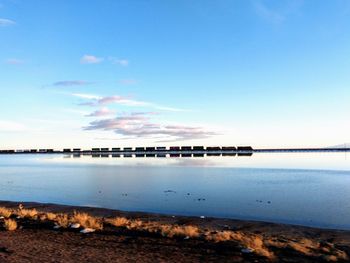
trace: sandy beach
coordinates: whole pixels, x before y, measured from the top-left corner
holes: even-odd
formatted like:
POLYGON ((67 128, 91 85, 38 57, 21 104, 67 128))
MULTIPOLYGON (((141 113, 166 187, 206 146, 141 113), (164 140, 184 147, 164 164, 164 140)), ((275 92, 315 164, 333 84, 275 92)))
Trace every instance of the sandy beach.
POLYGON ((173 216, 146 213, 128 212, 98 208, 66 206, 53 204, 23 203, 22 213, 18 207, 20 203, 1 201, 0 206, 14 212, 9 218, 17 222, 17 229, 12 231, 6 231, 4 226, 6 218, 1 219, 2 230, 0 236, 0 262, 157 262, 348 262, 350 253, 350 231, 329 230, 298 226, 226 219, 173 216), (71 228, 74 222, 74 213, 80 215, 89 215, 100 228, 94 232, 86 234, 80 232, 84 229, 84 222, 77 228, 71 228), (69 215, 70 224, 65 227, 57 227, 58 215, 69 215))

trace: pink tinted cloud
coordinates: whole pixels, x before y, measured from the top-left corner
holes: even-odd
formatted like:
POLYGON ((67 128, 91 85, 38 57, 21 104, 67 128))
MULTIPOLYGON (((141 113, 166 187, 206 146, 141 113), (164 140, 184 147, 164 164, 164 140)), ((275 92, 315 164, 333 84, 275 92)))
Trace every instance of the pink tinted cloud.
POLYGON ((107 108, 108 107, 104 107, 100 109, 95 111, 92 113, 86 116, 89 117, 101 117, 110 116, 115 114, 115 111, 113 111, 107 108))
POLYGON ((214 132, 203 129, 205 128, 180 125, 171 125, 165 126, 151 121, 150 116, 154 113, 142 112, 137 113, 133 113, 119 116, 115 118, 109 119, 98 120, 91 122, 88 126, 83 129, 88 130, 99 130, 112 131, 119 135, 127 137, 142 138, 159 138, 158 142, 173 141, 181 141, 195 139, 204 139, 218 134, 214 132))

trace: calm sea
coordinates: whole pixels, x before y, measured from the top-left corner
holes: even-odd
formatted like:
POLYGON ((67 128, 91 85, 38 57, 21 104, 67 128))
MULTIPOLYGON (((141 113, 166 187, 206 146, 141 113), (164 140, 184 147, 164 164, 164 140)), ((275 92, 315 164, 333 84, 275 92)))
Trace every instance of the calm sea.
POLYGON ((141 211, 163 213, 173 215, 209 216, 288 223, 329 228, 350 229, 350 157, 345 153, 284 153, 264 154, 260 153, 249 157, 164 158, 94 158, 86 156, 78 158, 72 156, 52 155, 0 155, 0 200, 27 201, 101 207, 132 211, 141 211))

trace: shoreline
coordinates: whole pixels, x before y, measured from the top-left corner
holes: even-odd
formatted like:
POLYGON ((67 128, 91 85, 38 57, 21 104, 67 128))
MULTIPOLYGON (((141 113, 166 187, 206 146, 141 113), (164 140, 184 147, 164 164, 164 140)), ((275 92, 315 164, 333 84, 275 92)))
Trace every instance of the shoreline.
MULTIPOLYGON (((25 209, 34 209, 41 213, 67 214, 72 215, 75 211, 79 213, 85 213, 100 220, 104 220, 103 229, 89 234, 84 234, 68 229, 53 230, 53 222, 14 217, 21 229, 14 231, 1 231, 0 240, 0 259, 4 262, 23 262, 24 257, 32 258, 28 262, 35 262, 35 258, 31 257, 33 245, 37 254, 44 254, 49 245, 55 247, 60 246, 60 257, 53 251, 47 253, 57 262, 87 261, 83 254, 75 255, 71 254, 77 249, 85 251, 94 262, 108 262, 112 261, 125 262, 132 260, 142 260, 146 262, 162 261, 167 262, 195 262, 204 261, 239 262, 253 262, 257 260, 261 262, 348 262, 350 254, 350 231, 315 228, 311 227, 254 221, 249 221, 208 217, 204 218, 188 216, 171 216, 159 214, 140 212, 130 212, 101 208, 27 202, 22 202, 25 209), (113 226, 107 223, 112 218, 122 218, 128 222, 123 225, 113 226), (56 240, 59 235, 63 240, 52 243, 47 238, 56 240), (28 238, 29 242, 23 247, 22 238, 28 238), (122 242, 125 238, 129 241, 127 245, 122 242), (133 246, 129 246, 131 242, 137 242, 133 246), (30 240, 36 240, 34 245, 30 240), (141 251, 142 256, 136 254, 141 251)), ((20 202, 0 201, 0 207, 4 207, 14 210, 18 209, 20 202)))
POLYGON ((243 227, 247 226, 252 227, 252 226, 259 227, 267 225, 277 229, 288 227, 288 228, 299 229, 305 231, 312 230, 310 231, 331 232, 341 232, 350 233, 350 229, 345 229, 326 227, 321 227, 299 224, 267 221, 255 219, 242 219, 225 217, 207 216, 199 216, 175 214, 168 214, 152 212, 136 211, 130 211, 107 208, 101 207, 89 206, 71 205, 55 203, 33 202, 24 202, 0 200, 0 207, 4 207, 17 209, 20 204, 29 209, 37 209, 38 211, 60 213, 72 213, 75 211, 84 212, 97 217, 105 217, 122 216, 134 219, 160 220, 161 222, 175 223, 177 219, 186 218, 201 225, 212 226, 218 225, 225 223, 243 227))

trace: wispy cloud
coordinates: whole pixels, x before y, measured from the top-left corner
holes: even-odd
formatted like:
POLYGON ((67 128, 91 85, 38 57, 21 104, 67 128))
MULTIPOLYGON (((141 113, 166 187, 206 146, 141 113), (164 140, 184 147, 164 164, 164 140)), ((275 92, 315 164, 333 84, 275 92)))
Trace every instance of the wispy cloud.
POLYGON ((111 104, 115 104, 127 106, 132 107, 146 107, 164 111, 170 111, 177 112, 186 111, 188 110, 178 108, 165 106, 157 104, 150 102, 136 100, 129 97, 120 96, 118 95, 102 97, 94 95, 88 94, 79 94, 75 93, 71 95, 84 99, 90 99, 90 101, 82 103, 79 105, 89 106, 93 106, 97 107, 104 106, 111 104))
POLYGON ((54 86, 81 86, 90 85, 94 83, 92 82, 90 82, 82 80, 68 80, 64 81, 59 81, 52 84, 54 86))
POLYGON ((256 13, 263 18, 275 23, 280 23, 284 21, 285 19, 284 15, 276 11, 271 8, 267 7, 261 0, 254 0, 253 3, 256 13))
POLYGON ((81 63, 84 64, 96 64, 100 63, 105 59, 91 55, 84 55, 80 60, 81 63))
POLYGON ((112 57, 107 58, 114 64, 124 66, 128 66, 129 64, 129 60, 125 59, 123 59, 112 57))
POLYGON ((71 95, 75 97, 81 98, 82 99, 97 100, 101 98, 102 98, 102 97, 95 95, 91 94, 79 93, 72 93, 71 95))
POLYGON ((3 18, 0 18, 0 26, 4 27, 6 26, 10 26, 16 24, 16 22, 12 20, 3 18))
POLYGON ((297 14, 301 11, 301 9, 304 4, 304 0, 288 0, 280 1, 272 2, 274 1, 256 0, 251 0, 252 3, 256 13, 261 17, 266 20, 272 23, 279 24, 284 22, 290 15, 297 14), (267 5, 267 3, 271 3, 275 5, 272 8, 271 5, 267 5))
POLYGON ((15 65, 19 65, 24 64, 24 60, 19 59, 15 58, 8 58, 10 59, 6 59, 5 62, 6 64, 15 65))
POLYGON ((110 116, 115 114, 115 111, 113 111, 107 108, 108 107, 104 107, 102 108, 101 108, 97 110, 90 114, 86 115, 88 117, 101 117, 110 116))
POLYGON ((118 82, 124 85, 132 85, 137 84, 137 80, 133 79, 122 79, 118 82))
POLYGON ((135 107, 133 106, 147 106, 150 104, 147 102, 145 102, 131 99, 127 97, 116 95, 115 96, 111 96, 103 97, 96 101, 98 105, 118 104, 135 107))
POLYGON ((157 138, 159 143, 160 142, 183 141, 188 140, 208 138, 218 134, 214 132, 203 129, 205 128, 180 125, 161 125, 151 121, 150 116, 154 113, 142 112, 137 113, 126 114, 110 119, 97 120, 90 123, 84 130, 97 130, 112 131, 119 135, 136 138, 157 138))

